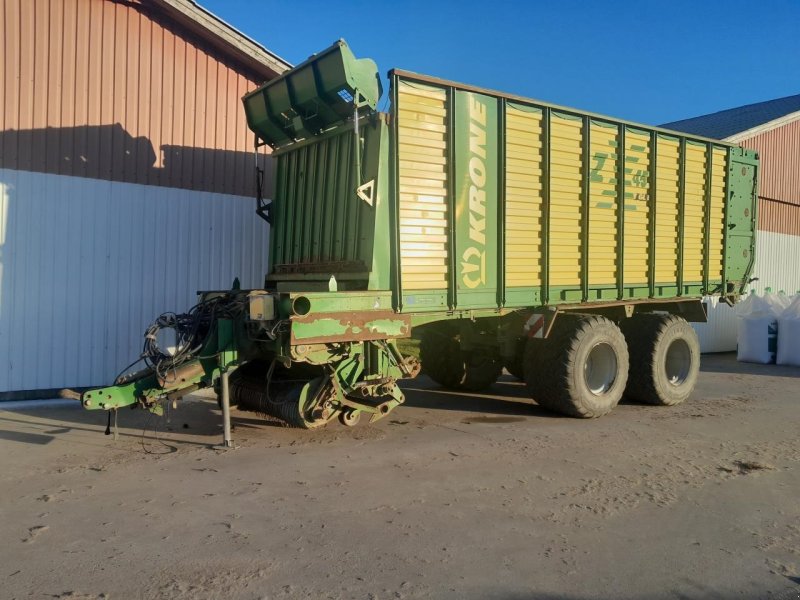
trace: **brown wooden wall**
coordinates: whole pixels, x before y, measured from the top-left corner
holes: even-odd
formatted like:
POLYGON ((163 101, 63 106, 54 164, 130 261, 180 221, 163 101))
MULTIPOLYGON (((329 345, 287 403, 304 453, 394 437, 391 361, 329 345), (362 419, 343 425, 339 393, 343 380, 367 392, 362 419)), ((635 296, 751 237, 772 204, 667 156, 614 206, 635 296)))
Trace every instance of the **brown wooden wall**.
POLYGON ((742 141, 740 145, 758 151, 761 163, 761 169, 759 191, 759 229, 774 232, 800 236, 800 119, 742 141))
POLYGON ((800 205, 800 119, 760 134, 742 141, 741 145, 759 152, 762 166, 760 180, 760 195, 765 198, 800 205))
POLYGON ((253 138, 245 123, 240 97, 264 78, 236 64, 207 42, 148 4, 134 0, 3 0, 0 4, 0 84, 0 167, 242 195, 253 194, 253 138))
POLYGON ((760 196, 759 200, 758 229, 760 230, 786 234, 800 236, 800 205, 772 200, 760 196))

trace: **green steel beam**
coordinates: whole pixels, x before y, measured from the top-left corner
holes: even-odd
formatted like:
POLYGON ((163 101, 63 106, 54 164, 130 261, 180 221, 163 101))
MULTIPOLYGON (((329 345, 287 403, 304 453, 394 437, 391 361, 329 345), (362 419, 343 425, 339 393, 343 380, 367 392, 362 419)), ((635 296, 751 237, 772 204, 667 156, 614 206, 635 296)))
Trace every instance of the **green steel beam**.
POLYGON ((684 264, 684 250, 686 187, 686 155, 687 149, 685 137, 679 137, 679 196, 678 219, 678 237, 677 260, 677 270, 676 268, 678 290, 677 295, 682 296, 684 292, 683 287, 684 280, 683 276, 684 264))
POLYGON ((655 266, 656 254, 657 182, 657 160, 658 138, 657 132, 653 131, 650 134, 649 173, 648 214, 649 214, 648 231, 648 238, 649 242, 648 249, 648 293, 649 297, 655 297, 655 266))
POLYGON ((455 155, 456 143, 455 139, 456 127, 456 105, 455 88, 446 88, 446 146, 445 150, 446 160, 446 196, 448 231, 448 274, 447 281, 448 285, 447 296, 448 307, 452 310, 458 306, 458 263, 456 254, 457 242, 456 203, 456 166, 455 155))
POLYGON ((544 306, 550 302, 550 285, 549 281, 550 263, 550 215, 551 193, 550 185, 551 181, 551 142, 550 138, 551 120, 551 109, 543 106, 542 113, 542 221, 541 229, 542 233, 541 246, 541 273, 542 295, 541 301, 544 306))
POLYGON ((498 139, 497 143, 498 163, 497 193, 497 306, 502 307, 505 303, 505 289, 506 285, 505 266, 506 197, 505 175, 507 166, 506 153, 506 119, 507 103, 506 99, 500 99, 498 110, 498 139))
POLYGON ((709 142, 706 146, 706 161, 704 211, 703 234, 704 232, 703 251, 703 294, 709 293, 709 285, 710 275, 709 271, 710 253, 710 214, 712 193, 711 192, 713 163, 713 147, 709 142))
POLYGON ((723 256, 722 260, 723 264, 722 269, 722 288, 721 292, 724 296, 727 292, 728 268, 728 262, 727 257, 729 222, 730 215, 729 204, 732 196, 731 181, 733 171, 732 160, 732 155, 731 148, 728 147, 726 153, 726 164, 727 176, 725 179, 725 200, 723 204, 724 217, 723 240, 723 256))
POLYGON ((584 116, 582 120, 583 137, 582 160, 581 215, 581 266, 580 270, 581 288, 581 297, 584 302, 589 300, 589 228, 590 206, 590 176, 591 154, 591 123, 588 116, 584 116))
MULTIPOLYGON (((390 138, 391 157, 389 161, 390 165, 390 189, 391 217, 390 222, 392 255, 392 275, 391 279, 392 283, 393 303, 395 310, 401 311, 403 307, 403 297, 401 267, 401 256, 399 236, 399 225, 400 221, 399 210, 399 190, 400 186, 399 179, 399 165, 398 118, 391 119, 390 138)), ((398 88, 399 80, 396 75, 391 75, 390 93, 392 106, 397 108, 399 92, 398 88)))
POLYGON ((617 156, 617 188, 619 191, 617 205, 617 234, 618 238, 617 249, 617 295, 619 300, 624 299, 624 234, 625 220, 624 216, 625 210, 625 172, 626 166, 625 162, 626 156, 626 127, 623 123, 618 125, 617 156))

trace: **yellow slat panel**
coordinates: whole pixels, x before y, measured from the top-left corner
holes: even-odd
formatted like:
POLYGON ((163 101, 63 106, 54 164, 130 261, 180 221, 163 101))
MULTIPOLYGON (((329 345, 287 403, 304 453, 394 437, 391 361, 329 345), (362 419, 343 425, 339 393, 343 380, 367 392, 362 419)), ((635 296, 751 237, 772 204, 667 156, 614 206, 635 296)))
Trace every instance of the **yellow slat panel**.
POLYGON ((623 239, 624 247, 623 281, 626 286, 635 285, 646 285, 648 281, 649 247, 649 227, 650 217, 649 212, 650 180, 649 161, 650 135, 627 129, 625 137, 625 202, 623 239), (635 210, 629 210, 635 206, 635 210))
POLYGON ((507 167, 505 175, 505 218, 507 224, 505 242, 506 287, 535 286, 541 285, 541 266, 542 156, 541 121, 542 115, 540 111, 527 111, 508 104, 506 114, 505 148, 507 159, 507 167))
POLYGON ((446 193, 446 182, 442 182, 433 180, 423 182, 430 185, 408 185, 401 182, 400 187, 401 194, 410 194, 420 196, 444 197, 446 193))
POLYGON ((444 172, 446 164, 446 160, 443 155, 437 158, 433 157, 427 158, 425 162, 403 160, 399 162, 400 169, 406 168, 419 171, 444 172))
POLYGON ((447 242, 447 235, 437 235, 432 233, 424 234, 417 234, 406 231, 403 237, 403 245, 409 246, 413 247, 416 243, 423 244, 427 247, 431 245, 435 248, 439 242, 447 242))
POLYGON ((399 215, 401 275, 403 288, 409 290, 442 289, 447 287, 447 239, 446 196, 449 184, 446 177, 446 116, 445 91, 437 88, 402 82, 398 91, 398 133, 400 206, 399 215))
POLYGON ((686 148, 685 210, 683 252, 683 282, 701 281, 703 276, 704 220, 705 188, 705 173, 706 151, 705 147, 687 143, 686 148))
POLYGON ((675 140, 659 137, 657 144, 656 212, 655 253, 655 281, 662 283, 676 281, 677 273, 676 249, 678 244, 678 228, 676 220, 679 206, 679 197, 678 193, 679 185, 679 143, 675 140))
POLYGON ((446 174, 443 172, 424 171, 401 166, 399 172, 400 177, 405 179, 408 182, 421 179, 430 180, 439 180, 444 182, 446 178, 446 174))
POLYGON ((725 186, 725 172, 727 168, 727 152, 722 149, 714 148, 712 154, 712 166, 709 233, 709 281, 717 281, 722 279, 724 220, 725 186))
POLYGON ((411 156, 418 160, 429 160, 430 156, 442 160, 443 165, 446 161, 444 150, 445 146, 438 147, 422 144, 414 144, 412 140, 404 140, 399 142, 399 156, 411 156))
POLYGON ((592 122, 590 132, 590 148, 589 231, 589 272, 588 277, 590 286, 613 284, 616 279, 617 239, 617 195, 618 191, 617 180, 617 127, 611 128, 592 122))
POLYGON ((581 121, 564 117, 553 112, 550 126, 551 146, 550 219, 550 286, 580 286, 581 258, 580 254, 581 242, 582 143, 583 138, 581 121))

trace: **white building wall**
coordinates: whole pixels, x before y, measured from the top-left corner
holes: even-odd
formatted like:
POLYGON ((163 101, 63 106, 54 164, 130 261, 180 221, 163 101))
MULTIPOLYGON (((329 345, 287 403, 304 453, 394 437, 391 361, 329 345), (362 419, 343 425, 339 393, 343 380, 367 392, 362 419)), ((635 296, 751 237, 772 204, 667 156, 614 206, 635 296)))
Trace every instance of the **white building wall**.
POLYGON ((751 284, 751 288, 762 294, 768 286, 775 292, 783 291, 790 296, 800 290, 800 236, 762 231, 758 231, 756 241, 756 260, 751 277, 759 279, 751 284))
POLYGON ((254 214, 253 198, 67 176, 0 169, 0 392, 109 384, 120 370, 140 355, 144 329, 163 311, 184 311, 195 303, 195 291, 203 289, 227 289, 238 275, 243 287, 262 288, 268 254, 268 226, 254 214))
MULTIPOLYGON (((762 295, 767 287, 776 292, 784 291, 788 296, 800 291, 800 236, 763 231, 758 231, 756 239, 756 259, 751 277, 758 278, 748 288, 762 295)), ((734 311, 725 304, 712 300, 707 303, 708 313, 708 323, 694 325, 699 337, 702 352, 723 352, 736 350, 736 339, 737 325, 734 311)))

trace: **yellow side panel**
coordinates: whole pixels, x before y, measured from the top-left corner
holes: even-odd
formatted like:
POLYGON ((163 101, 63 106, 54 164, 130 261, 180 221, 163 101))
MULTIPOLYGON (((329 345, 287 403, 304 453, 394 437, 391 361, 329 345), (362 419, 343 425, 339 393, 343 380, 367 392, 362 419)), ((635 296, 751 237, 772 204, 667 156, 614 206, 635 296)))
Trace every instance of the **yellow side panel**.
POLYGON ((399 228, 402 286, 406 290, 446 289, 448 273, 447 248, 447 212, 446 200, 447 188, 446 165, 446 100, 445 90, 402 81, 398 90, 399 206, 399 228))
POLYGON ((541 285, 541 241, 543 237, 541 224, 542 202, 542 112, 537 109, 523 108, 508 104, 506 114, 505 148, 506 154, 505 193, 506 231, 505 245, 506 285, 510 287, 528 287, 541 285))
POLYGON ((683 283, 702 282, 703 276, 705 211, 706 166, 706 147, 687 142, 686 147, 685 200, 683 266, 683 283))
POLYGON ((709 282, 722 281, 724 246, 723 240, 724 230, 725 180, 727 168, 727 150, 714 148, 712 155, 711 200, 709 215, 709 282))
POLYGON ((565 287, 580 286, 581 250, 582 134, 582 121, 552 112, 551 116, 550 185, 550 225, 549 238, 550 286, 565 287))
POLYGON ((679 144, 676 139, 659 137, 657 143, 656 196, 656 218, 655 281, 659 284, 666 284, 675 283, 677 279, 678 219, 679 199, 679 144))
POLYGON ((617 275, 617 197, 618 193, 617 176, 617 128, 613 126, 592 122, 590 136, 590 167, 589 200, 589 287, 614 287, 617 275))
POLYGON ((648 282, 649 244, 649 200, 650 172, 649 161, 650 139, 649 134, 627 129, 625 140, 625 192, 624 215, 624 257, 623 280, 625 286, 646 286, 648 282))

